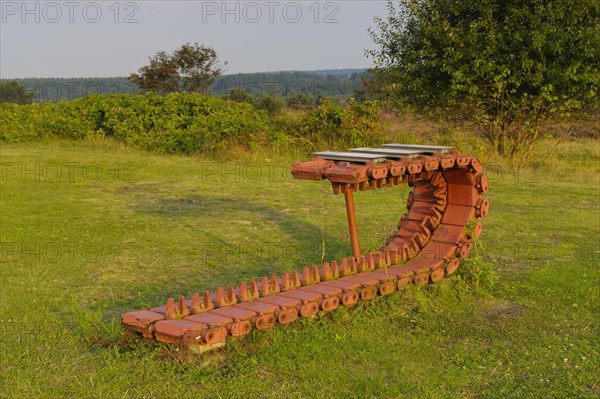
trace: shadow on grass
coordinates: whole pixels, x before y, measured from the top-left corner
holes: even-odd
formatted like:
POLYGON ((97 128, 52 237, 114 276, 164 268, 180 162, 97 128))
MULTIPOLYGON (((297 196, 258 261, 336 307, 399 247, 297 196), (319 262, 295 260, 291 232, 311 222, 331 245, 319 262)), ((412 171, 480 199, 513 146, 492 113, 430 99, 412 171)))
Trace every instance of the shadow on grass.
POLYGON ((164 304, 168 297, 180 293, 189 297, 191 293, 206 289, 213 290, 220 285, 230 284, 235 285, 276 272, 279 276, 282 271, 291 268, 300 270, 305 266, 321 262, 321 240, 327 243, 327 260, 339 258, 349 250, 349 242, 323 231, 320 227, 268 206, 234 198, 219 198, 197 195, 191 195, 179 199, 154 197, 138 198, 132 210, 140 215, 163 219, 183 225, 186 229, 199 232, 208 246, 202 250, 204 258, 202 263, 205 268, 216 274, 208 286, 199 287, 197 281, 188 281, 176 278, 171 282, 154 283, 140 282, 128 287, 131 295, 120 299, 112 298, 95 305, 104 308, 100 312, 96 309, 81 309, 63 320, 64 324, 79 335, 85 345, 91 348, 113 347, 128 351, 139 346, 139 340, 124 331, 118 323, 121 313, 164 304), (217 233, 224 224, 232 224, 241 214, 250 216, 239 225, 244 228, 255 220, 266 221, 275 225, 285 233, 274 242, 260 241, 260 234, 250 239, 259 243, 241 249, 231 244, 244 235, 233 230, 230 238, 217 233), (223 269, 219 256, 221 251, 243 251, 239 258, 239 266, 223 269))
MULTIPOLYGON (((202 235, 202 242, 196 243, 201 259, 202 267, 213 274, 210 286, 198 287, 196 282, 187 283, 179 280, 176 287, 164 287, 162 291, 165 296, 174 288, 180 292, 190 294, 200 289, 213 289, 220 285, 230 284, 237 285, 242 282, 291 269, 301 270, 305 266, 321 263, 322 251, 322 242, 326 242, 325 261, 330 261, 350 254, 350 245, 348 241, 328 232, 313 224, 268 206, 237 198, 218 198, 194 194, 181 198, 140 198, 132 210, 137 214, 165 219, 183 225, 188 230, 197 232, 202 235), (266 240, 261 240, 260 233, 252 230, 253 220, 264 222, 277 226, 284 233, 266 240), (232 233, 229 237, 218 233, 224 226, 232 233), (239 223, 240 231, 230 225, 234 223, 239 223), (226 263, 226 274, 222 271, 226 263)), ((140 289, 139 294, 149 300, 156 298, 156 288, 150 284, 132 288, 140 289)))
MULTIPOLYGON (((206 197, 208 196, 193 195, 182 199, 163 198, 153 202, 145 202, 135 207, 134 211, 139 214, 167 218, 171 220, 190 218, 203 218, 206 222, 214 225, 215 230, 219 230, 219 225, 235 221, 244 224, 251 225, 252 221, 242 220, 232 220, 236 213, 250 213, 275 224, 284 231, 290 239, 304 245, 307 237, 322 237, 333 248, 345 248, 349 243, 323 231, 319 227, 271 207, 241 199, 206 197)), ((186 226, 194 229, 197 228, 186 222, 186 226)), ((343 226, 344 231, 347 226, 343 226)))

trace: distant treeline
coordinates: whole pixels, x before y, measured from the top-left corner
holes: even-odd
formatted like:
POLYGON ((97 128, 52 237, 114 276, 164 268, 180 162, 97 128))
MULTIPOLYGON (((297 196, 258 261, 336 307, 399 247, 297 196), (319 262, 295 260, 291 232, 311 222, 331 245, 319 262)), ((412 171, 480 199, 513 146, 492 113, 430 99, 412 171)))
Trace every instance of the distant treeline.
MULTIPOLYGON (((302 71, 294 71, 234 74, 221 76, 212 87, 212 95, 224 96, 234 89, 242 89, 254 96, 258 97, 262 95, 289 97, 302 94, 316 98, 325 97, 348 97, 353 95, 362 88, 362 79, 370 77, 365 69, 341 69, 339 70, 302 71)), ((139 93, 139 89, 125 77, 111 77, 109 78, 34 78, 2 80, 0 81, 14 81, 25 86, 28 92, 33 94, 33 102, 49 102, 53 103, 62 100, 73 100, 93 93, 105 95, 112 94, 139 93)))
POLYGON ((112 77, 110 78, 36 78, 14 79, 12 80, 26 87, 28 93, 33 93, 33 102, 49 102, 53 103, 62 100, 71 100, 83 97, 94 93, 103 95, 114 94, 136 93, 140 90, 125 77, 112 77))
POLYGON ((339 74, 329 74, 321 72, 290 71, 282 72, 256 73, 248 73, 222 76, 215 84, 212 89, 213 93, 219 95, 224 95, 233 89, 241 89, 255 96, 259 96, 263 94, 287 97, 302 94, 308 95, 316 98, 323 97, 349 96, 362 86, 361 78, 367 71, 361 70, 339 74))

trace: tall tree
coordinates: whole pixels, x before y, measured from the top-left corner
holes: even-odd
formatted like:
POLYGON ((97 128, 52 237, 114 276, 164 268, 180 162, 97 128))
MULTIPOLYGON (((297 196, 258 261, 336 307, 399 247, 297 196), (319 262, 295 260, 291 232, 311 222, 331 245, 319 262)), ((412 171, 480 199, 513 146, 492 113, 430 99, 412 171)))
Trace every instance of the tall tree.
POLYGON ((149 58, 149 64, 140 68, 137 73, 133 73, 128 77, 131 81, 145 91, 150 91, 162 94, 177 91, 182 91, 203 93, 207 91, 217 78, 222 75, 226 62, 221 64, 214 49, 197 43, 188 43, 183 45, 170 54, 163 51, 158 52, 155 56, 149 58))
POLYGON ((11 81, 9 82, 0 82, 0 103, 11 102, 9 103, 24 104, 29 104, 33 102, 33 93, 28 93, 25 85, 18 84, 16 81, 11 81))
POLYGON ((600 52, 600 34, 599 25, 600 3, 596 1, 561 0, 403 0, 396 3, 388 2, 388 18, 376 18, 376 29, 369 30, 378 49, 368 52, 375 59, 377 83, 384 93, 395 99, 425 108, 460 110, 468 117, 476 121, 484 138, 501 154, 511 156, 521 153, 528 155, 541 136, 541 127, 547 119, 556 115, 568 115, 588 104, 598 105, 598 95, 600 52))

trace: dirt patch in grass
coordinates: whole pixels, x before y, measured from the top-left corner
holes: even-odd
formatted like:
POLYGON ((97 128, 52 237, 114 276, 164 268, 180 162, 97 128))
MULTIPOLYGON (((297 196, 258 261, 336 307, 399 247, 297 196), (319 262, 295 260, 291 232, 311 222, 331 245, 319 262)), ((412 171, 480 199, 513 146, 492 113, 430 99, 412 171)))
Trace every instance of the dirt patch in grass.
POLYGON ((487 320, 494 320, 500 318, 514 319, 520 315, 525 309, 524 305, 509 301, 503 300, 492 300, 480 304, 479 309, 480 314, 487 320))

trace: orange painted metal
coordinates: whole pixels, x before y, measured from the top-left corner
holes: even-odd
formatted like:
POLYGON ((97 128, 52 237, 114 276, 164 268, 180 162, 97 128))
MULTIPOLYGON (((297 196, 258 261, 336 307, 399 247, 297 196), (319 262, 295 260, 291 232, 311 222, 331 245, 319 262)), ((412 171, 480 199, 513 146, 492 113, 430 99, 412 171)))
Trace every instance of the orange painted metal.
POLYGON ((360 258, 361 253, 356 219, 354 201, 353 196, 353 192, 351 189, 347 189, 345 193, 345 198, 349 230, 353 255, 356 259, 360 258))

